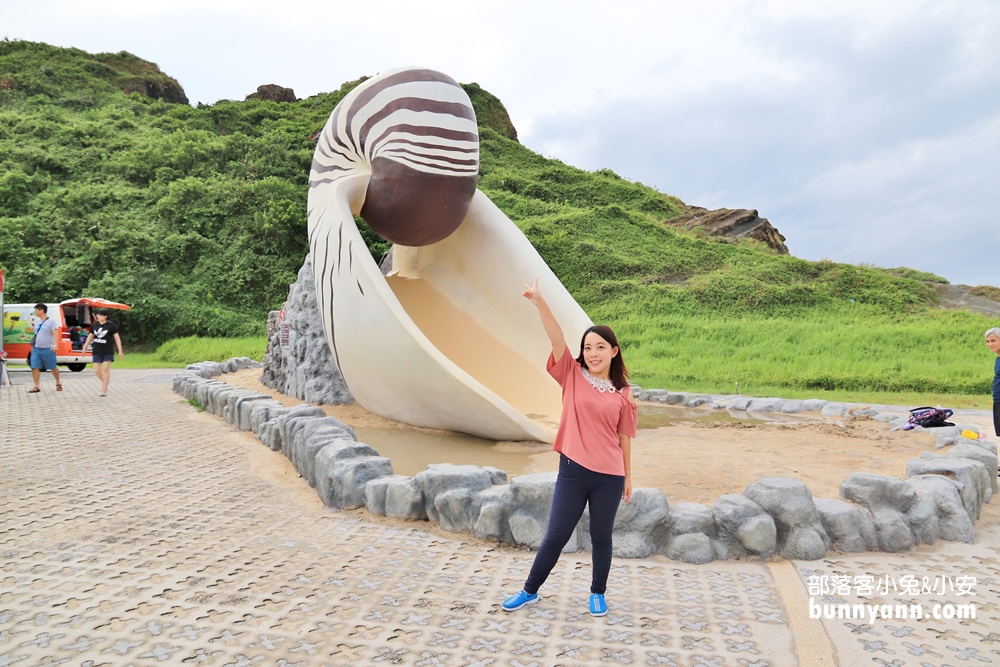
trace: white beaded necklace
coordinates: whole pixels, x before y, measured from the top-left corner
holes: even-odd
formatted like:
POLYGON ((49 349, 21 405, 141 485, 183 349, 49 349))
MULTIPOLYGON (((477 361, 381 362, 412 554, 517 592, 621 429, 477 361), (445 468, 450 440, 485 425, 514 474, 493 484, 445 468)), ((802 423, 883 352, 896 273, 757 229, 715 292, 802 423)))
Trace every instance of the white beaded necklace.
POLYGON ((598 378, 592 375, 587 369, 580 365, 580 370, 583 376, 588 382, 590 384, 601 393, 611 392, 612 393, 616 392, 617 390, 613 383, 609 380, 598 378))

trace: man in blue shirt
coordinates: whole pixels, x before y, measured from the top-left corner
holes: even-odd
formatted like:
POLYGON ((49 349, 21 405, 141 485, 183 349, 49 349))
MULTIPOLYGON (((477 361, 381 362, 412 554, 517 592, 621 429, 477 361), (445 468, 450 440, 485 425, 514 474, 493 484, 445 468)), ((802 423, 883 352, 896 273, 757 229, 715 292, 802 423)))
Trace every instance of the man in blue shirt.
POLYGON ((57 338, 59 334, 59 328, 55 321, 47 315, 47 305, 39 302, 35 307, 35 316, 33 346, 30 353, 29 362, 32 372, 34 387, 27 392, 31 394, 40 392, 39 382, 41 370, 48 370, 52 372, 56 382, 56 391, 62 391, 62 386, 60 382, 60 374, 56 364, 57 338))
POLYGON ((994 376, 992 385, 993 405, 993 417, 996 436, 1000 436, 1000 327, 996 327, 989 330, 985 333, 985 338, 988 346, 991 351, 997 354, 994 369, 994 376))

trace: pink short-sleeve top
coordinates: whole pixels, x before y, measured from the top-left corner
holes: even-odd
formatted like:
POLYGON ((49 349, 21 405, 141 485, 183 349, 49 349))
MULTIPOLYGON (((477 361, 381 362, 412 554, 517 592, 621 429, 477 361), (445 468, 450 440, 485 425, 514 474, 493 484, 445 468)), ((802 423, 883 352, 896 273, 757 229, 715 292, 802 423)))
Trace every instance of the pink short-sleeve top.
POLYGON ((592 471, 625 477, 624 455, 619 443, 619 434, 635 438, 637 425, 637 406, 629 400, 630 390, 627 386, 621 390, 616 390, 611 386, 604 386, 586 371, 571 354, 567 346, 557 363, 551 354, 547 363, 547 371, 562 386, 562 411, 553 450, 561 453, 576 463, 592 471))

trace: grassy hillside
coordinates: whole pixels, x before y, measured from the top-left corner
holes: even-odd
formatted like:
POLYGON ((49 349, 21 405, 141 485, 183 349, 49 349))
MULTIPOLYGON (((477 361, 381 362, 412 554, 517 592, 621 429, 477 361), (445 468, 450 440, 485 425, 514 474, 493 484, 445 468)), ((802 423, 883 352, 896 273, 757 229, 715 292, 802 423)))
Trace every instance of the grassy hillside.
MULTIPOLYGON (((281 304, 306 252, 305 204, 313 135, 342 97, 363 79, 295 103, 225 101, 190 108, 180 85, 152 64, 126 53, 94 55, 35 43, 0 41, 0 266, 8 272, 8 301, 55 300, 85 294, 125 301, 135 306, 121 321, 129 340, 152 344, 190 335, 233 337, 262 335, 265 313, 281 304)), ((980 337, 990 323, 983 316, 937 310, 937 296, 925 281, 937 278, 919 271, 807 261, 777 254, 755 241, 732 242, 677 230, 663 222, 688 211, 681 201, 605 170, 590 173, 543 157, 521 146, 501 102, 476 84, 466 84, 482 127, 481 189, 516 222, 594 320, 612 324, 624 339, 626 359, 641 384, 726 392, 738 381, 746 393, 774 388, 790 391, 927 391, 974 395, 987 392, 989 357, 980 337)), ((375 256, 388 245, 363 228, 375 256)))

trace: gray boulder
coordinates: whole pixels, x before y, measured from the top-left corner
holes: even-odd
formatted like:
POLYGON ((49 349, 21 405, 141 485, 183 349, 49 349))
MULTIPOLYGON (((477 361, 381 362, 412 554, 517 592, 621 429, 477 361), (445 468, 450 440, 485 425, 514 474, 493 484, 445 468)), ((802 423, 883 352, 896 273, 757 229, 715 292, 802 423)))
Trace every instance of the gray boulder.
POLYGON ((259 439, 272 450, 277 451, 282 450, 285 425, 288 420, 303 417, 317 418, 326 416, 321 408, 305 404, 288 408, 284 407, 269 410, 271 417, 260 429, 257 434, 259 439))
POLYGON ((473 493, 489 488, 493 485, 490 473, 474 465, 432 464, 425 470, 414 476, 414 481, 420 488, 423 494, 427 516, 433 521, 441 522, 436 504, 436 498, 443 493, 459 489, 466 489, 473 493))
POLYGON ((821 416, 841 416, 847 412, 848 408, 846 405, 839 403, 829 403, 821 409, 821 416))
POLYGON ((772 517, 759 505, 743 495, 733 494, 724 494, 711 507, 711 513, 718 541, 717 547, 720 557, 726 558, 752 555, 765 558, 773 554, 777 545, 777 531, 772 517))
POLYGON ((711 403, 713 399, 710 395, 701 394, 699 395, 694 395, 688 396, 684 399, 682 404, 686 407, 697 407, 711 403))
POLYGON ((938 522, 938 532, 940 539, 970 543, 974 543, 974 533, 972 523, 966 510, 959 491, 960 483, 940 475, 930 474, 911 477, 905 481, 916 490, 918 497, 930 499, 934 504, 938 522))
POLYGON ((512 496, 509 485, 497 485, 479 492, 479 514, 472 528, 473 535, 479 538, 509 543, 514 541, 510 528, 509 521, 512 503, 512 496))
POLYGON ((978 461, 937 455, 926 452, 918 459, 911 459, 907 461, 906 472, 907 477, 928 474, 938 474, 953 478, 962 484, 961 494, 964 505, 972 521, 978 520, 984 500, 984 496, 987 491, 992 495, 991 486, 984 465, 978 461))
POLYGON ((886 413, 881 413, 873 417, 873 421, 880 423, 884 423, 888 424, 896 421, 900 416, 886 413))
POLYGON ((931 429, 935 439, 935 448, 940 449, 954 444, 957 439, 961 437, 961 430, 955 425, 950 427, 939 427, 931 429))
POLYGON ((637 400, 655 401, 661 396, 665 397, 670 393, 664 389, 647 389, 649 390, 644 390, 637 395, 637 400))
POLYGON ((252 431, 252 418, 254 405, 258 403, 266 403, 270 405, 282 405, 268 396, 263 395, 256 397, 247 397, 246 399, 240 400, 236 406, 236 420, 235 425, 242 431, 252 431))
MULTIPOLYGON (((630 502, 620 501, 613 528, 613 555, 622 558, 645 558, 664 547, 668 538, 668 525, 669 505, 661 490, 654 488, 636 488, 633 492, 630 502)), ((589 530, 589 513, 586 524, 581 520, 577 530, 582 545, 584 541, 592 548, 589 530)))
POLYGON ((714 561, 715 555, 711 539, 703 533, 689 533, 676 536, 671 540, 666 554, 669 558, 691 564, 704 564, 714 561))
POLYGON ((681 502, 668 507, 667 527, 671 535, 676 535, 692 533, 701 533, 711 537, 714 523, 711 509, 700 503, 681 502))
POLYGON ((820 411, 829 403, 825 400, 819 399, 808 399, 803 402, 803 410, 811 412, 820 411))
POLYGON ((727 410, 747 411, 753 399, 749 397, 736 397, 729 400, 727 404, 727 410))
POLYGON ((261 401, 255 402, 250 408, 250 429, 254 434, 259 436, 262 425, 277 416, 278 411, 288 410, 285 406, 278 401, 274 400, 272 401, 261 401))
POLYGON ((878 539, 873 518, 868 510, 861 506, 838 499, 815 498, 814 502, 828 536, 830 537, 833 548, 839 551, 853 553, 878 549, 878 539))
MULTIPOLYGON (((271 396, 247 390, 242 392, 231 394, 224 409, 224 418, 227 423, 234 425, 240 428, 240 405, 249 401, 271 399, 271 396)), ((240 429, 244 431, 250 429, 240 429)))
POLYGON ((998 452, 996 444, 988 440, 974 439, 969 439, 961 438, 955 444, 966 445, 979 448, 996 455, 998 452))
POLYGON ((660 402, 672 405, 683 405, 691 395, 684 392, 668 392, 668 394, 660 397, 660 402))
POLYGON ((457 488, 438 494, 434 500, 435 513, 440 526, 444 530, 450 532, 471 532, 479 517, 482 499, 480 495, 469 488, 457 488))
MULTIPOLYGON (((975 442, 963 439, 956 443, 947 454, 949 456, 977 461, 983 464, 988 471, 996 472, 998 468, 998 458, 995 452, 991 452, 985 448, 981 448, 973 444, 965 444, 975 442)), ((997 484, 998 478, 996 474, 988 474, 992 494, 997 492, 998 488, 997 484)))
POLYGON ((307 482, 312 486, 317 486, 317 476, 320 465, 329 465, 330 461, 358 458, 365 458, 378 457, 378 452, 369 446, 351 439, 341 437, 337 431, 331 432, 320 432, 305 440, 300 446, 296 468, 307 482))
POLYGON ((387 517, 411 520, 427 520, 424 496, 420 488, 413 479, 408 477, 387 482, 385 504, 387 517))
MULTIPOLYGON (((547 519, 544 523, 533 514, 523 509, 518 509, 511 514, 509 521, 509 526, 513 540, 518 544, 537 550, 541 545, 547 530, 547 519)), ((580 549, 578 531, 574 530, 566 545, 561 549, 565 553, 572 553, 580 549)))
POLYGON ((939 524, 935 499, 919 494, 917 500, 905 515, 915 542, 920 543, 931 544, 939 538, 939 524))
POLYGON ((510 490, 512 498, 512 506, 517 510, 522 510, 537 518, 542 525, 547 525, 557 473, 552 472, 523 475, 514 478, 510 483, 510 490))
MULTIPOLYGON (((328 441, 337 440, 356 441, 356 436, 352 429, 333 417, 324 417, 320 418, 305 418, 298 421, 293 428, 286 428, 289 438, 285 445, 285 453, 294 466, 308 480, 309 476, 302 472, 304 466, 311 466, 311 460, 322 447, 318 447, 314 441, 324 440, 328 441)), ((373 449, 371 455, 378 455, 373 449)))
POLYGON ((337 424, 350 434, 343 437, 353 437, 353 431, 332 417, 326 417, 321 408, 312 406, 297 406, 289 412, 278 418, 278 428, 280 433, 281 449, 291 459, 290 450, 294 443, 296 434, 301 430, 309 426, 315 426, 317 421, 325 419, 324 424, 337 424))
POLYGON ((899 479, 870 473, 852 473, 840 486, 840 495, 844 498, 860 505, 870 512, 874 521, 879 549, 888 552, 908 551, 913 545, 913 536, 905 515, 917 501, 917 495, 913 487, 899 479))
POLYGON ((316 297, 311 253, 306 258, 299 272, 297 282, 290 286, 288 300, 284 303, 285 317, 283 324, 288 326, 288 346, 283 348, 280 343, 280 330, 270 336, 264 360, 260 381, 266 386, 309 403, 336 405, 353 403, 353 398, 337 366, 326 339, 320 318, 316 297))
POLYGON ((781 408, 781 412, 785 414, 797 414, 803 411, 803 401, 787 401, 782 404, 781 408))
POLYGON ((365 505, 368 510, 374 514, 382 516, 387 515, 386 502, 388 485, 393 482, 412 479, 408 477, 394 474, 394 475, 387 476, 370 480, 365 486, 365 505))
MULTIPOLYGON (((547 528, 557 473, 538 473, 516 477, 510 483, 512 510, 509 521, 510 531, 515 542, 536 550, 539 547, 547 528)), ((575 551, 580 547, 576 530, 564 549, 565 553, 575 551)))
POLYGON ((344 509, 360 507, 365 503, 365 486, 370 480, 393 475, 391 461, 386 457, 367 457, 327 460, 323 457, 327 447, 317 456, 316 471, 316 487, 318 494, 324 503, 329 506, 344 509))
POLYGON ((492 484, 495 485, 506 485, 508 482, 508 477, 506 471, 490 466, 483 466, 482 469, 488 474, 492 484))
POLYGON ((822 557, 829 547, 829 539, 825 531, 809 490, 802 482, 789 478, 761 478, 748 486, 743 495, 761 506, 774 520, 777 531, 777 546, 779 553, 787 558, 814 560, 822 557))
POLYGON ((696 503, 678 503, 669 507, 666 522, 665 540, 658 545, 662 551, 665 545, 665 553, 669 558, 689 563, 707 563, 715 559, 715 552, 711 537, 714 533, 714 524, 711 511, 707 506, 696 503))
POLYGON ((779 398, 754 398, 747 409, 751 412, 780 412, 783 404, 783 400, 779 398))

